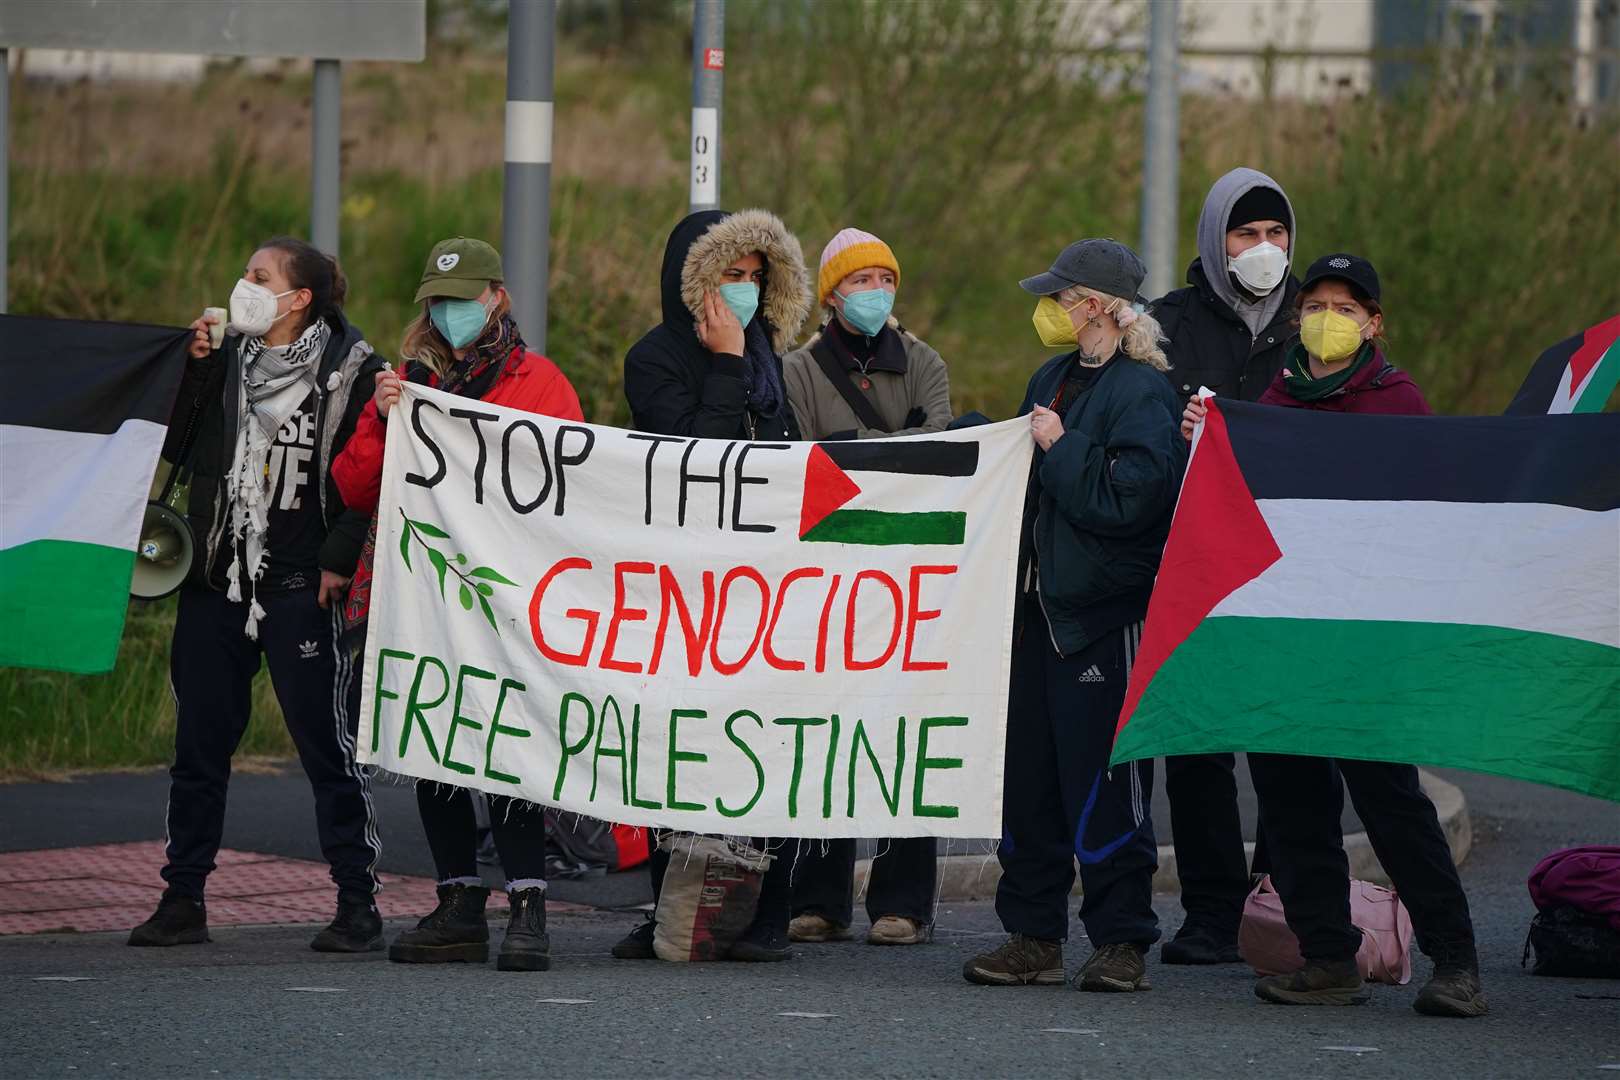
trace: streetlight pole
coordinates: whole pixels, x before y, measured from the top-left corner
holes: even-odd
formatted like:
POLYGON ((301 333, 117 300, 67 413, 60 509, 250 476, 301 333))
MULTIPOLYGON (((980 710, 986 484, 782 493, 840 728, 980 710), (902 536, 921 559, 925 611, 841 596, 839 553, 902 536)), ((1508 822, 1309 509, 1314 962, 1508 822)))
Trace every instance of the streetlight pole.
POLYGON ((503 263, 514 316, 532 349, 545 351, 548 310, 550 184, 554 83, 556 0, 511 0, 509 15, 502 244, 503 263))

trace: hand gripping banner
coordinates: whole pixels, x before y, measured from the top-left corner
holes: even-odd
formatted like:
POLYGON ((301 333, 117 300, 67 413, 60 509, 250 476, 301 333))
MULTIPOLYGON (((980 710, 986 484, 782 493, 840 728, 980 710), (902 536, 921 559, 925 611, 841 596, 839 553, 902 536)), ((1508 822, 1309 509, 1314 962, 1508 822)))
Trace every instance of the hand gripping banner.
POLYGON ((1025 422, 888 441, 772 443, 659 436, 561 421, 408 386, 389 421, 360 723, 361 758, 395 773, 510 795, 614 821, 750 836, 1000 836, 1008 671, 1019 530, 1032 448, 1025 422))

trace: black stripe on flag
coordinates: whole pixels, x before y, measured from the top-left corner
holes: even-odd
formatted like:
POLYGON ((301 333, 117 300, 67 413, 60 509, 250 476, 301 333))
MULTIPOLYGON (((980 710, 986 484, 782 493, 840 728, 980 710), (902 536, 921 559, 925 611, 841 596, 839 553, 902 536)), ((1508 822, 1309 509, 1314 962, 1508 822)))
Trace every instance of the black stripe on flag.
POLYGON ((167 426, 182 371, 190 331, 173 327, 0 315, 0 364, 6 387, 0 398, 0 424, 101 434, 114 433, 127 419, 143 419, 167 426))
POLYGON ((1620 509, 1620 469, 1615 466, 1620 440, 1620 415, 1598 414, 1459 418, 1337 414, 1222 400, 1220 404, 1236 459, 1254 498, 1552 504, 1590 510, 1620 509))
POLYGON ((977 442, 931 441, 867 440, 823 442, 816 444, 844 471, 864 471, 919 475, 950 476, 972 476, 976 471, 980 449, 977 442))
POLYGON ((1545 350, 1535 362, 1522 385, 1505 411, 1507 415, 1543 415, 1547 414, 1570 360, 1583 344, 1585 336, 1583 331, 1545 350))

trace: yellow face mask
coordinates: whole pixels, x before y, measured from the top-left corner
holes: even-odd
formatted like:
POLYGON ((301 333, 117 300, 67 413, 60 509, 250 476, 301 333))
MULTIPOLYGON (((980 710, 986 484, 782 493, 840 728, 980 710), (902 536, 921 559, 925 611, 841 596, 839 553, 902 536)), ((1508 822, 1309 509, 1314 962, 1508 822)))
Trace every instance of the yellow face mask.
POLYGON ((1324 363, 1335 363, 1355 355, 1362 343, 1362 334, 1365 324, 1357 325, 1353 319, 1333 311, 1325 310, 1305 315, 1301 320, 1300 339, 1308 353, 1324 363))
POLYGON ((1043 345, 1049 348, 1078 346, 1076 332, 1068 312, 1072 309, 1065 309, 1051 297, 1040 297, 1032 316, 1032 322, 1043 345))

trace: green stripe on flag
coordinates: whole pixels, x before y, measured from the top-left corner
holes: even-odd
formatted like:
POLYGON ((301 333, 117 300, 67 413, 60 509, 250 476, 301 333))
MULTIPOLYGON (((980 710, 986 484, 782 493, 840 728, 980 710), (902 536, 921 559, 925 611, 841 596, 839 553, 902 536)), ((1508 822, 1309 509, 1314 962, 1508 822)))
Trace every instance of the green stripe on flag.
POLYGON ((966 513, 953 511, 902 513, 856 509, 835 511, 829 514, 800 538, 804 541, 872 545, 961 545, 965 536, 966 513))
POLYGON ((1582 639, 1471 624, 1218 616, 1205 619, 1157 671, 1113 749, 1114 763, 1164 755, 1233 751, 1291 753, 1455 767, 1539 782, 1620 801, 1620 649, 1582 639))
POLYGON ((128 606, 135 551, 82 542, 40 540, 0 550, 0 665, 49 669, 88 674, 110 671, 114 666, 128 606))
POLYGON ((1573 406, 1572 413, 1599 413, 1603 411, 1611 395, 1620 381, 1620 339, 1616 339, 1599 359, 1589 377, 1588 384, 1573 406))

